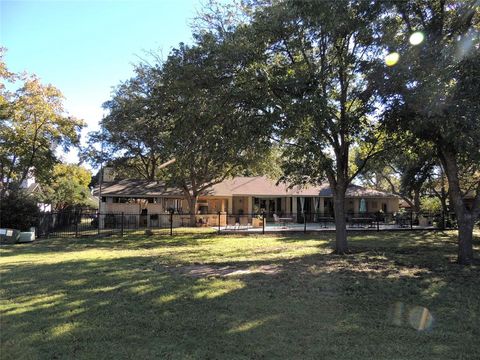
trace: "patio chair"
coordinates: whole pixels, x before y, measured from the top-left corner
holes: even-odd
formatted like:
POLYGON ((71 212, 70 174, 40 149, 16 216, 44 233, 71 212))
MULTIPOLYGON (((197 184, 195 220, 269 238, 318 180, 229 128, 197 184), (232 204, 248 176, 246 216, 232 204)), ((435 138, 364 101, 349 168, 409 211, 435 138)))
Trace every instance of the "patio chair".
POLYGON ((274 222, 277 225, 282 225, 280 219, 280 217, 276 214, 275 213, 273 214, 274 222))

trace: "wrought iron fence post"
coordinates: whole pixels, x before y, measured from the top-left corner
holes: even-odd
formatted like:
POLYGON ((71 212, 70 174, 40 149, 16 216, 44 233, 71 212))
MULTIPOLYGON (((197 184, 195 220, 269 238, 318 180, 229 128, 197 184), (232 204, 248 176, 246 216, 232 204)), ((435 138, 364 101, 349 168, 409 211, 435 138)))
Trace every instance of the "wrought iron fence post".
POLYGON ((124 235, 124 212, 122 212, 121 215, 121 237, 125 236, 124 235))
POLYGON ((46 237, 49 238, 50 232, 50 226, 52 219, 52 213, 50 212, 47 217, 48 221, 47 220, 46 233, 46 237))
POLYGON ((219 210, 218 215, 218 231, 220 234, 221 230, 221 226, 220 224, 221 218, 221 213, 219 210))
POLYGON ((78 236, 78 221, 79 220, 75 219, 75 238, 79 237, 78 236))
POLYGON ((173 236, 173 211, 170 211, 170 236, 173 236))
POLYGON ((265 212, 263 209, 262 214, 262 234, 265 234, 265 212))
POLYGON ((307 225, 306 220, 306 214, 304 210, 303 212, 304 228, 304 233, 306 233, 306 229, 307 225))

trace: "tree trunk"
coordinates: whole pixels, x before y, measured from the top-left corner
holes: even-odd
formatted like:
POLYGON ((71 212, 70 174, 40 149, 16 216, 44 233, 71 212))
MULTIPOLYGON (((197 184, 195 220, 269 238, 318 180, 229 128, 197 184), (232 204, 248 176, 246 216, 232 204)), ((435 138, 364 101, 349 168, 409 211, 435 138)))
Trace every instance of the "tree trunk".
POLYGON ((190 215, 190 225, 192 226, 196 226, 196 215, 197 209, 198 195, 192 195, 189 202, 190 207, 189 211, 190 215))
POLYGON ((346 188, 338 187, 334 192, 333 190, 334 203, 335 225, 336 229, 335 234, 336 239, 335 246, 335 254, 344 254, 348 253, 347 231, 346 228, 345 205, 345 198, 346 188))
POLYGON ((441 199, 441 204, 442 210, 445 214, 446 215, 448 214, 449 210, 447 204, 447 197, 443 197, 443 195, 441 199))
POLYGON ((458 220, 458 263, 466 265, 473 263, 473 248, 472 244, 473 236, 474 221, 473 217, 467 215, 463 217, 462 221, 458 220))
POLYGON ((417 217, 421 209, 420 190, 421 189, 414 189, 413 191, 414 193, 413 200, 414 205, 413 210, 416 214, 417 217))
POLYGON ((442 188, 442 193, 440 194, 440 198, 442 210, 442 219, 440 229, 443 230, 445 229, 446 225, 446 219, 449 219, 449 213, 447 203, 447 197, 445 194, 444 188, 443 190, 442 188))
POLYGON ((467 209, 460 187, 458 164, 454 154, 444 150, 439 154, 447 176, 449 187, 449 191, 451 206, 455 213, 458 225, 458 256, 457 260, 459 264, 467 265, 473 263, 473 247, 472 243, 473 237, 473 229, 475 221, 474 212, 467 209))

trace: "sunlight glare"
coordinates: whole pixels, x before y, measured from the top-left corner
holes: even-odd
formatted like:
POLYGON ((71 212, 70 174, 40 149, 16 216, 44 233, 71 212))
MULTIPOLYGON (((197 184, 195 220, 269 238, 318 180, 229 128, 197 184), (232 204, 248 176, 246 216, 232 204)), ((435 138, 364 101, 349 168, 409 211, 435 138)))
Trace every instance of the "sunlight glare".
POLYGON ((385 58, 385 62, 387 66, 394 66, 399 61, 400 55, 396 52, 391 52, 393 53, 389 53, 385 58))
POLYGON ((410 44, 415 46, 420 44, 423 42, 424 38, 424 36, 422 32, 421 32, 418 31, 411 34, 409 40, 410 44))

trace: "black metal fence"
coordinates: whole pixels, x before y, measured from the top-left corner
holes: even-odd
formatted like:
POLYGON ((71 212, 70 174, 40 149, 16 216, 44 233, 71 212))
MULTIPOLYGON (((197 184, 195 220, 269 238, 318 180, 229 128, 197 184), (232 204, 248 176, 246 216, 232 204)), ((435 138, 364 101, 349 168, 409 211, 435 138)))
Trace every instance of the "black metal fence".
MULTIPOLYGON (((232 232, 256 232, 260 233, 282 231, 294 231, 301 232, 314 231, 335 230, 335 220, 332 215, 316 213, 273 214, 269 213, 251 214, 236 214, 220 213, 191 215, 187 214, 171 213, 146 214, 74 212, 59 212, 57 213, 43 213, 36 231, 38 237, 75 237, 96 236, 117 234, 122 235, 129 232, 144 231, 173 235, 181 233, 195 233, 203 231, 232 232)), ((379 231, 383 230, 446 229, 456 228, 456 222, 454 214, 437 213, 421 213, 407 212, 387 213, 368 213, 348 214, 345 218, 348 230, 368 230, 379 231)))
MULTIPOLYGON (((268 231, 308 231, 335 230, 335 220, 334 215, 306 212, 302 213, 262 214, 231 214, 227 215, 227 225, 221 230, 254 230, 261 227, 263 232, 268 231)), ((347 214, 345 219, 348 230, 378 230, 429 229, 452 229, 456 228, 455 214, 451 213, 425 213, 405 212, 389 213, 378 212, 374 213, 367 213, 347 214)))

